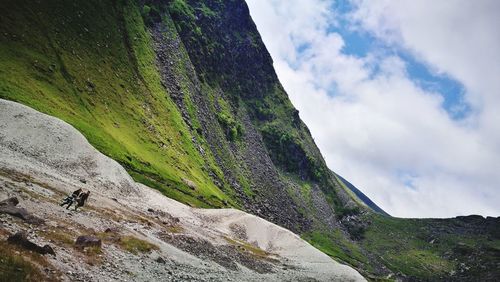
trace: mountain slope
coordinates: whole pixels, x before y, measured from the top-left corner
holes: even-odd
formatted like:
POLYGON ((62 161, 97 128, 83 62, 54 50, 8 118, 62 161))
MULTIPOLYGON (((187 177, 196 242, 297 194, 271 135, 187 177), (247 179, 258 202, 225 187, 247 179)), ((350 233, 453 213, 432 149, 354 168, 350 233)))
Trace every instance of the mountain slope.
POLYGON ((92 144, 127 167, 132 172, 141 172, 136 177, 153 178, 164 187, 175 187, 175 189, 162 189, 166 194, 198 206, 223 206, 222 201, 229 198, 210 180, 208 169, 220 174, 210 158, 202 156, 191 140, 191 135, 178 110, 162 86, 155 62, 155 55, 151 48, 150 37, 142 24, 142 19, 135 5, 131 3, 115 3, 111 1, 90 1, 68 5, 63 1, 52 1, 40 3, 9 1, 3 1, 1 25, 2 30, 1 47, 2 65, 1 96, 22 102, 35 108, 68 121, 89 138, 92 144), (186 179, 200 187, 195 196, 182 179, 186 179), (200 201, 196 196, 204 197, 200 201))
MULTIPOLYGON (((49 244, 55 252, 55 256, 32 254, 33 260, 29 265, 43 264, 46 273, 38 274, 40 279, 50 281, 59 280, 98 281, 119 280, 150 281, 154 280, 227 281, 260 281, 264 280, 365 281, 361 275, 351 268, 340 264, 314 248, 291 232, 255 216, 233 209, 194 209, 170 199, 147 187, 134 182, 123 168, 91 147, 82 135, 66 123, 35 111, 25 106, 0 99, 0 119, 5 122, 0 128, 0 186, 0 198, 18 197, 22 206, 44 221, 29 229, 29 238, 39 244, 49 244), (75 213, 58 206, 58 201, 77 188, 91 190, 91 198, 82 212, 75 213), (79 249, 71 246, 78 236, 95 236, 103 241, 100 247, 79 249), (87 265, 81 264, 82 259, 87 265)), ((27 223, 20 219, 0 214, 2 225, 0 238, 27 229, 27 223)), ((23 260, 19 253, 28 257, 28 252, 19 247, 18 254, 12 252, 4 255, 23 260)), ((2 245, 3 251, 17 248, 10 245, 2 245)), ((4 273, 0 271, 0 280, 5 281, 4 273)))
POLYGON ((387 216, 390 216, 386 212, 377 205, 368 197, 361 191, 348 181, 340 175, 336 174, 337 176, 344 185, 356 195, 363 203, 369 207, 374 211, 380 214, 387 216))
POLYGON ((82 133, 94 147, 123 166, 135 181, 156 189, 164 195, 194 207, 209 208, 233 207, 254 214, 297 233, 327 254, 354 267, 367 277, 395 277, 403 279, 477 278, 483 264, 488 266, 484 271, 484 278, 493 277, 498 273, 491 266, 498 263, 498 219, 405 220, 378 215, 362 196, 356 196, 341 179, 328 169, 307 128, 290 102, 274 71, 271 59, 250 17, 244 0, 214 1, 173 0, 169 1, 95 0, 71 2, 56 0, 42 1, 4 0, 0 4, 0 98, 16 101, 69 123, 82 133), (476 235, 473 230, 483 230, 476 235))
POLYGON ((88 1, 84 4, 65 5, 62 0, 34 4, 30 2, 6 1, 1 6, 6 17, 1 18, 1 34, 2 78, 0 82, 0 97, 18 101, 65 120, 82 132, 96 148, 123 164, 135 179, 158 189, 170 197, 201 207, 242 207, 297 231, 310 229, 313 220, 334 227, 334 222, 324 222, 325 218, 355 206, 328 170, 309 133, 286 96, 272 68, 271 60, 255 29, 244 3, 236 1, 218 5, 219 10, 193 8, 182 1, 139 7, 131 1, 88 1), (303 192, 311 190, 315 196, 321 215, 303 199, 303 192), (214 27, 239 25, 221 21, 242 21, 240 29, 230 33, 214 27), (199 19, 207 19, 206 27, 191 26, 194 12, 199 19), (204 51, 202 58, 194 56, 198 49, 204 51), (239 46, 243 39, 243 51, 229 46, 239 46), (144 25, 141 11, 149 24, 149 28, 144 25), (232 58, 230 62, 219 61, 222 58, 232 58), (191 35, 191 30, 203 33, 191 35), (231 34, 230 39, 219 38, 231 34), (232 50, 230 54, 224 54, 225 50, 232 50), (237 11, 230 18, 230 11, 237 11), (247 64, 238 61, 245 59, 247 64))

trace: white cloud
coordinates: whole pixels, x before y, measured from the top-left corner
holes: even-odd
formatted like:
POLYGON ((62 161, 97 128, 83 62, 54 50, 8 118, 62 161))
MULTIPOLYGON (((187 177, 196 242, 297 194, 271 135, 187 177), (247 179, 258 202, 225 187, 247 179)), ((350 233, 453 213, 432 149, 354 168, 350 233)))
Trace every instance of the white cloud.
POLYGON ((407 49, 438 72, 446 73, 464 84, 468 91, 467 99, 478 109, 482 111, 479 122, 487 129, 483 134, 487 134, 498 145, 500 135, 495 130, 500 122, 500 116, 494 107, 488 107, 492 103, 498 105, 500 101, 500 52, 500 32, 496 31, 500 24, 500 2, 495 0, 481 0, 475 1, 461 0, 439 1, 375 1, 355 0, 358 7, 352 18, 365 29, 373 33, 381 39, 407 49))
POLYGON ((500 74, 500 33, 494 31, 500 24, 500 11, 494 1, 437 1, 356 1, 357 9, 350 17, 354 27, 368 31, 388 44, 407 50, 435 71, 448 75, 461 82, 466 88, 465 98, 471 103, 475 114, 463 121, 453 120, 441 106, 443 99, 440 94, 425 91, 407 75, 404 61, 396 56, 381 56, 373 52, 362 58, 343 54, 344 40, 339 34, 329 32, 328 28, 341 16, 332 11, 330 1, 306 0, 247 0, 253 18, 273 58, 278 76, 307 125, 331 168, 351 181, 384 209, 395 216, 416 217, 445 217, 467 214, 500 215, 499 175, 496 170, 500 165, 500 111, 500 87, 496 76, 500 74), (309 46, 302 52, 297 51, 304 46, 309 46))

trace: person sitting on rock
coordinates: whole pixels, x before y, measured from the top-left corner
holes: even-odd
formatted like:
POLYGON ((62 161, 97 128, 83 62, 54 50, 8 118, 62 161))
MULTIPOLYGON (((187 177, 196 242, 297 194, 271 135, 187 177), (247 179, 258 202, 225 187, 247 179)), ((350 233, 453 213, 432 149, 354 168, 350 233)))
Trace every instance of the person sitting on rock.
POLYGON ((67 196, 60 205, 61 206, 68 205, 67 208, 68 209, 82 192, 82 189, 77 189, 79 190, 75 190, 72 194, 67 196))
POLYGON ((77 204, 75 206, 75 211, 80 207, 84 206, 85 202, 88 198, 90 194, 90 191, 86 191, 88 192, 81 193, 76 199, 77 204))

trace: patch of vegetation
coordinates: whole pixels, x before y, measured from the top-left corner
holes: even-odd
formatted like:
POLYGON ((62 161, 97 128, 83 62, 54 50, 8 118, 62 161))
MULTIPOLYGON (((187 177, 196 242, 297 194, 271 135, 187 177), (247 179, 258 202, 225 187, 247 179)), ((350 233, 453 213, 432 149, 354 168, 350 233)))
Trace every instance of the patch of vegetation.
MULTIPOLYGON (((133 254, 146 253, 159 249, 159 247, 147 241, 138 238, 134 236, 130 235, 123 236, 116 230, 108 230, 108 232, 100 232, 95 235, 106 243, 115 245, 133 254)), ((178 226, 170 226, 166 228, 172 232, 182 232, 182 227, 178 226)))
POLYGON ((182 233, 184 230, 182 226, 178 225, 171 225, 166 227, 167 231, 171 233, 182 233))
MULTIPOLYGON (((25 281, 42 281, 48 279, 40 271, 36 264, 34 264, 24 252, 20 253, 17 249, 5 242, 0 242, 0 281, 18 282, 25 281)), ((32 254, 31 256, 36 256, 36 254, 32 254)))
POLYGON ((217 118, 225 133, 227 138, 232 141, 240 140, 244 132, 242 124, 234 117, 232 113, 231 106, 224 99, 220 97, 217 101, 218 110, 217 111, 217 118))
POLYGON ((381 260, 391 269, 400 271, 406 275, 420 276, 425 275, 430 276, 429 269, 434 268, 433 272, 438 272, 450 271, 449 265, 445 259, 438 256, 432 251, 431 246, 419 239, 417 235, 422 233, 417 226, 418 220, 403 220, 390 218, 374 217, 375 222, 366 231, 365 238, 362 243, 365 248, 372 252, 380 255, 381 260))
POLYGON ((125 236, 120 238, 119 245, 125 250, 133 254, 143 253, 147 253, 158 249, 158 246, 155 245, 144 240, 142 240, 136 237, 132 236, 128 235, 130 236, 125 236))
POLYGON ((153 25, 155 23, 160 21, 161 19, 161 12, 158 8, 158 7, 154 5, 150 6, 146 4, 142 7, 142 9, 141 14, 144 20, 144 23, 149 26, 153 25))
POLYGON ((95 256, 101 254, 102 254, 102 248, 99 246, 91 246, 83 249, 84 252, 88 255, 95 256))
POLYGON ((238 121, 236 121, 228 111, 222 111, 217 113, 217 118, 224 130, 227 138, 231 141, 236 141, 241 139, 241 137, 244 133, 242 124, 238 121))
POLYGON ((316 159, 308 154, 298 133, 291 130, 288 130, 279 123, 266 123, 262 128, 262 134, 270 155, 273 160, 273 162, 281 167, 287 172, 294 173, 300 176, 302 180, 322 181, 324 178, 324 168, 317 163, 316 159))
POLYGON ((196 9, 200 11, 201 11, 202 15, 206 17, 217 17, 217 13, 216 13, 208 7, 205 3, 201 3, 200 7, 196 9))
POLYGON ((55 243, 56 244, 62 244, 68 246, 73 245, 75 238, 71 235, 67 231, 65 228, 57 227, 59 228, 51 227, 41 231, 40 235, 47 239, 48 240, 55 243))
POLYGON ((346 239, 339 229, 332 231, 313 231, 302 235, 303 239, 311 243, 312 245, 328 255, 334 258, 357 268, 366 268, 370 269, 368 258, 363 254, 360 248, 357 244, 346 239))
POLYGON ((38 269, 29 262, 25 260, 20 256, 16 255, 10 255, 2 254, 0 261, 0 281, 39 281, 43 277, 38 269))
POLYGON ((103 241, 101 242, 104 242, 110 244, 117 244, 120 240, 121 237, 120 236, 119 232, 116 232, 116 230, 112 230, 109 232, 99 232, 94 235, 103 241))
POLYGON ((187 4, 185 0, 173 0, 169 5, 169 12, 174 15, 177 16, 183 17, 183 16, 187 17, 191 20, 195 19, 194 11, 192 7, 191 6, 187 4))
POLYGON ((497 219, 489 219, 490 223, 486 223, 483 219, 479 219, 475 222, 465 222, 459 219, 405 219, 389 217, 376 214, 363 214, 364 220, 371 222, 363 233, 363 238, 359 241, 348 240, 340 231, 312 231, 301 236, 315 247, 336 259, 353 266, 365 276, 375 280, 385 279, 387 273, 381 272, 380 264, 382 264, 395 274, 394 279, 404 277, 403 279, 432 281, 439 280, 491 280, 500 273, 495 267, 499 260, 500 248, 500 239, 494 235, 500 228, 496 227, 497 219))
POLYGON ((83 255, 83 260, 89 265, 93 266, 98 265, 102 263, 102 248, 99 246, 88 246, 90 247, 80 248, 75 248, 77 251, 83 255))
POLYGON ((201 29, 199 26, 192 24, 196 20, 195 11, 185 0, 174 0, 168 5, 168 10, 171 16, 176 19, 175 24, 176 28, 180 31, 189 33, 193 33, 197 36, 201 36, 201 29))
POLYGON ((311 188, 312 190, 311 184, 307 183, 303 183, 301 186, 301 192, 305 200, 309 202, 312 200, 311 197, 311 188))
POLYGON ((232 245, 237 247, 239 251, 248 253, 252 255, 252 256, 256 258, 270 260, 271 258, 270 259, 271 254, 262 249, 255 246, 246 242, 229 238, 225 236, 224 239, 229 243, 232 245))
POLYGON ((351 207, 347 207, 339 205, 339 208, 336 209, 336 214, 339 219, 341 219, 348 216, 357 215, 361 212, 361 209, 357 206, 351 207))

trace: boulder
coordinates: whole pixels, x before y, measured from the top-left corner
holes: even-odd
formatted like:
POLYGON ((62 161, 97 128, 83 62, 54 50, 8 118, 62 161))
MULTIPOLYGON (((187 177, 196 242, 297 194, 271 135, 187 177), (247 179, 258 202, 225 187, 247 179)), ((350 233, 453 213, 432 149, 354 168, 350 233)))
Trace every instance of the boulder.
POLYGON ((87 235, 83 236, 80 236, 76 239, 75 246, 80 248, 91 247, 101 247, 102 244, 101 239, 98 238, 93 236, 87 235))
POLYGON ((55 256, 55 253, 52 247, 48 245, 40 246, 28 240, 27 236, 25 232, 18 232, 13 235, 9 236, 7 240, 10 243, 21 247, 27 250, 33 251, 39 253, 43 255, 48 254, 50 254, 55 256))
POLYGON ((15 206, 11 205, 3 205, 1 206, 0 207, 0 213, 3 213, 26 220, 28 219, 30 214, 23 208, 19 208, 15 206))
POLYGON ((6 199, 7 200, 0 201, 0 206, 15 206, 19 203, 19 199, 18 201, 17 197, 13 197, 6 199))
POLYGON ((0 202, 0 213, 4 213, 21 219, 31 224, 41 224, 45 221, 37 217, 30 214, 27 210, 23 208, 17 207, 17 205, 19 202, 17 198, 16 197, 12 197, 12 198, 7 199, 0 202))

